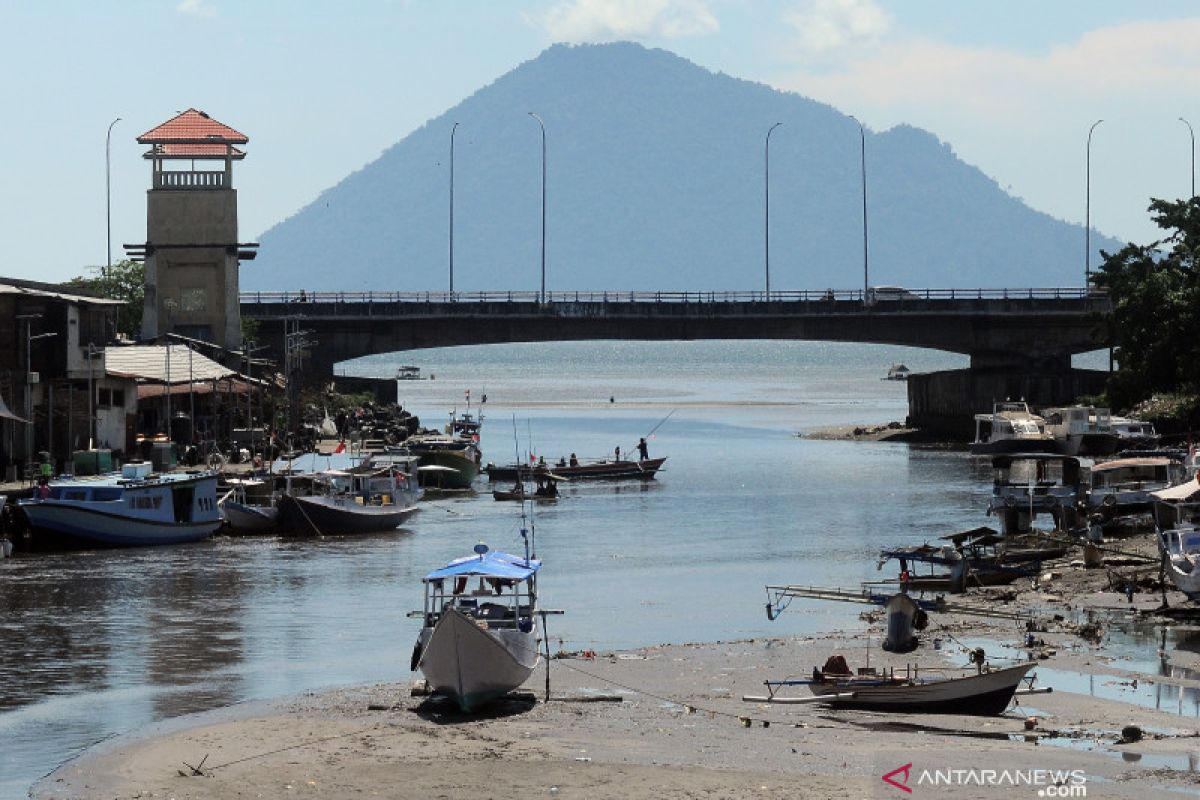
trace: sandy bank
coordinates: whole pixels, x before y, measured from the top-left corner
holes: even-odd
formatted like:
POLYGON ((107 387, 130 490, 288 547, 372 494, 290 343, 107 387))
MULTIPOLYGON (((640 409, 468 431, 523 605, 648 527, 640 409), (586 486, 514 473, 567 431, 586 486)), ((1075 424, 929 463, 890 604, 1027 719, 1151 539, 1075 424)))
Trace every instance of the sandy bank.
MULTIPOLYGON (((761 694, 763 679, 805 675, 831 652, 845 652, 853 667, 863 663, 865 639, 856 631, 811 639, 776 639, 664 647, 551 662, 554 701, 541 702, 544 674, 540 669, 526 688, 538 699, 506 701, 486 715, 463 717, 438 702, 410 696, 408 680, 350 688, 286 699, 255 710, 204 716, 194 726, 114 740, 59 769, 36 787, 37 798, 167 798, 352 797, 486 798, 508 796, 596 798, 843 798, 907 796, 881 782, 881 775, 910 762, 915 771, 940 769, 1085 770, 1089 797, 1149 797, 1172 791, 1195 796, 1200 758, 1195 718, 1062 691, 1028 698, 1029 705, 995 718, 834 712, 815 706, 770 706, 741 702, 742 694, 761 694), (1116 745, 1121 727, 1140 724, 1149 736, 1138 744, 1116 745), (619 694, 623 702, 580 702, 598 694, 619 694), (1038 729, 1028 733, 1023 725, 1028 714, 1039 715, 1038 729), (1051 732, 1070 741, 1072 747, 1049 746, 1051 732), (203 760, 203 776, 187 774, 203 760)), ((872 650, 872 665, 918 663, 928 667, 966 664, 962 651, 925 648, 904 657, 872 650)), ((919 796, 1035 797, 1036 789, 1005 786, 923 786, 919 796)), ((972 621, 939 615, 942 636, 980 632, 972 621)))

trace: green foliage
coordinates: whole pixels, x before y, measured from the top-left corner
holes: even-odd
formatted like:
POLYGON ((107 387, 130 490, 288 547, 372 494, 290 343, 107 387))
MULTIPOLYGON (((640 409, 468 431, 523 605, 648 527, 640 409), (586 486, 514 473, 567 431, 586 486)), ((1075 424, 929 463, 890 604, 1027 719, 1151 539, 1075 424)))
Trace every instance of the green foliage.
POLYGON ((1197 251, 1200 247, 1200 198, 1173 202, 1154 199, 1149 207, 1153 221, 1168 234, 1163 239, 1144 246, 1130 244, 1114 254, 1105 253, 1105 261, 1096 275, 1095 283, 1109 292, 1113 302, 1113 336, 1116 358, 1120 366, 1110 382, 1108 394, 1114 406, 1125 409, 1157 393, 1179 392, 1191 395, 1200 392, 1200 273, 1197 268, 1197 251))
POLYGON ((243 343, 259 341, 260 320, 245 317, 241 317, 241 338, 243 343))
POLYGON ((143 312, 144 292, 144 265, 130 260, 123 260, 113 264, 111 268, 97 267, 88 268, 99 273, 93 277, 77 277, 67 281, 65 285, 77 287, 95 292, 104 297, 111 299, 123 300, 124 304, 118 309, 117 322, 117 331, 135 339, 140 337, 143 312))

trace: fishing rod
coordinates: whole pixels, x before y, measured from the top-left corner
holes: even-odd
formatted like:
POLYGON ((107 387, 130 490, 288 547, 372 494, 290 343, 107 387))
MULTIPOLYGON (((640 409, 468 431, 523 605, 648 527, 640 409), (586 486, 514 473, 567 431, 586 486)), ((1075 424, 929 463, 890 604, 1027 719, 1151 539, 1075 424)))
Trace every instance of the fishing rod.
MULTIPOLYGON (((654 434, 678 409, 672 409, 672 410, 648 431, 642 438, 647 439, 651 438, 654 434)), ((630 452, 637 449, 637 443, 631 448, 626 450, 625 452, 630 452)))

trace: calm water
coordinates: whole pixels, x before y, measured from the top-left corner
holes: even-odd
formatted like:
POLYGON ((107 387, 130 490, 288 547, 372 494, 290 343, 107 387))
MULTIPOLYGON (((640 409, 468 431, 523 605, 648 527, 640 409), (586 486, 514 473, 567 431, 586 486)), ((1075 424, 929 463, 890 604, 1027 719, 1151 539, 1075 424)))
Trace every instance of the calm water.
MULTIPOLYGON (((854 623, 858 607, 800 603, 774 624, 764 617, 764 583, 780 581, 849 586, 877 576, 873 558, 884 544, 915 542, 987 521, 982 514, 990 475, 961 449, 796 439, 797 430, 904 419, 905 384, 880 380, 892 362, 902 361, 917 371, 963 366, 960 357, 893 347, 809 343, 735 342, 727 343, 582 343, 465 348, 364 359, 347 367, 350 373, 390 375, 399 363, 416 363, 437 379, 402 384, 402 401, 428 424, 440 424, 470 389, 475 404, 485 391, 484 459, 505 463, 531 450, 553 461, 574 451, 583 459, 628 449, 673 411, 650 441, 651 455, 670 456, 659 481, 616 485, 566 484, 560 502, 538 510, 535 522, 545 604, 568 612, 550 620, 550 635, 569 650, 794 634, 854 623)), ((427 503, 405 531, 363 538, 304 541, 223 538, 183 547, 19 557, 0 566, 0 797, 23 796, 29 784, 90 743, 164 717, 339 684, 409 679, 408 662, 417 627, 405 614, 421 604, 420 576, 479 542, 520 552, 518 506, 480 496, 427 503)))

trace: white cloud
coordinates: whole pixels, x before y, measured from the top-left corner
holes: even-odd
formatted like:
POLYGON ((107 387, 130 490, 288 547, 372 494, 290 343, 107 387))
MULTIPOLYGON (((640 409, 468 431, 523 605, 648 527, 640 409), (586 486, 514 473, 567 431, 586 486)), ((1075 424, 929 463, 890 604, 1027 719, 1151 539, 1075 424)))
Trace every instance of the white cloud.
POLYGON ((856 114, 877 131, 905 122, 930 130, 952 145, 958 154, 1036 206, 1061 218, 1080 221, 1084 210, 1084 160, 1087 129, 1097 119, 1105 119, 1092 144, 1092 220, 1102 231, 1145 241, 1154 236, 1144 211, 1149 197, 1178 197, 1189 188, 1189 135, 1177 118, 1200 106, 1200 18, 1134 23, 1095 29, 1072 41, 1034 54, 999 48, 970 48, 925 38, 890 36, 886 42, 840 62, 834 70, 809 64, 772 83, 856 114))
POLYGON ((876 43, 891 28, 891 19, 874 0, 808 0, 784 14, 784 21, 794 29, 794 45, 802 56, 825 56, 842 50, 876 43))
POLYGON ((578 43, 624 40, 672 39, 716 32, 719 28, 718 21, 709 9, 705 0, 567 0, 548 9, 545 13, 533 18, 534 22, 548 32, 554 40, 578 43))
POLYGON ((177 12, 183 15, 204 18, 212 18, 216 16, 216 11, 208 2, 208 0, 182 0, 176 7, 177 12))

